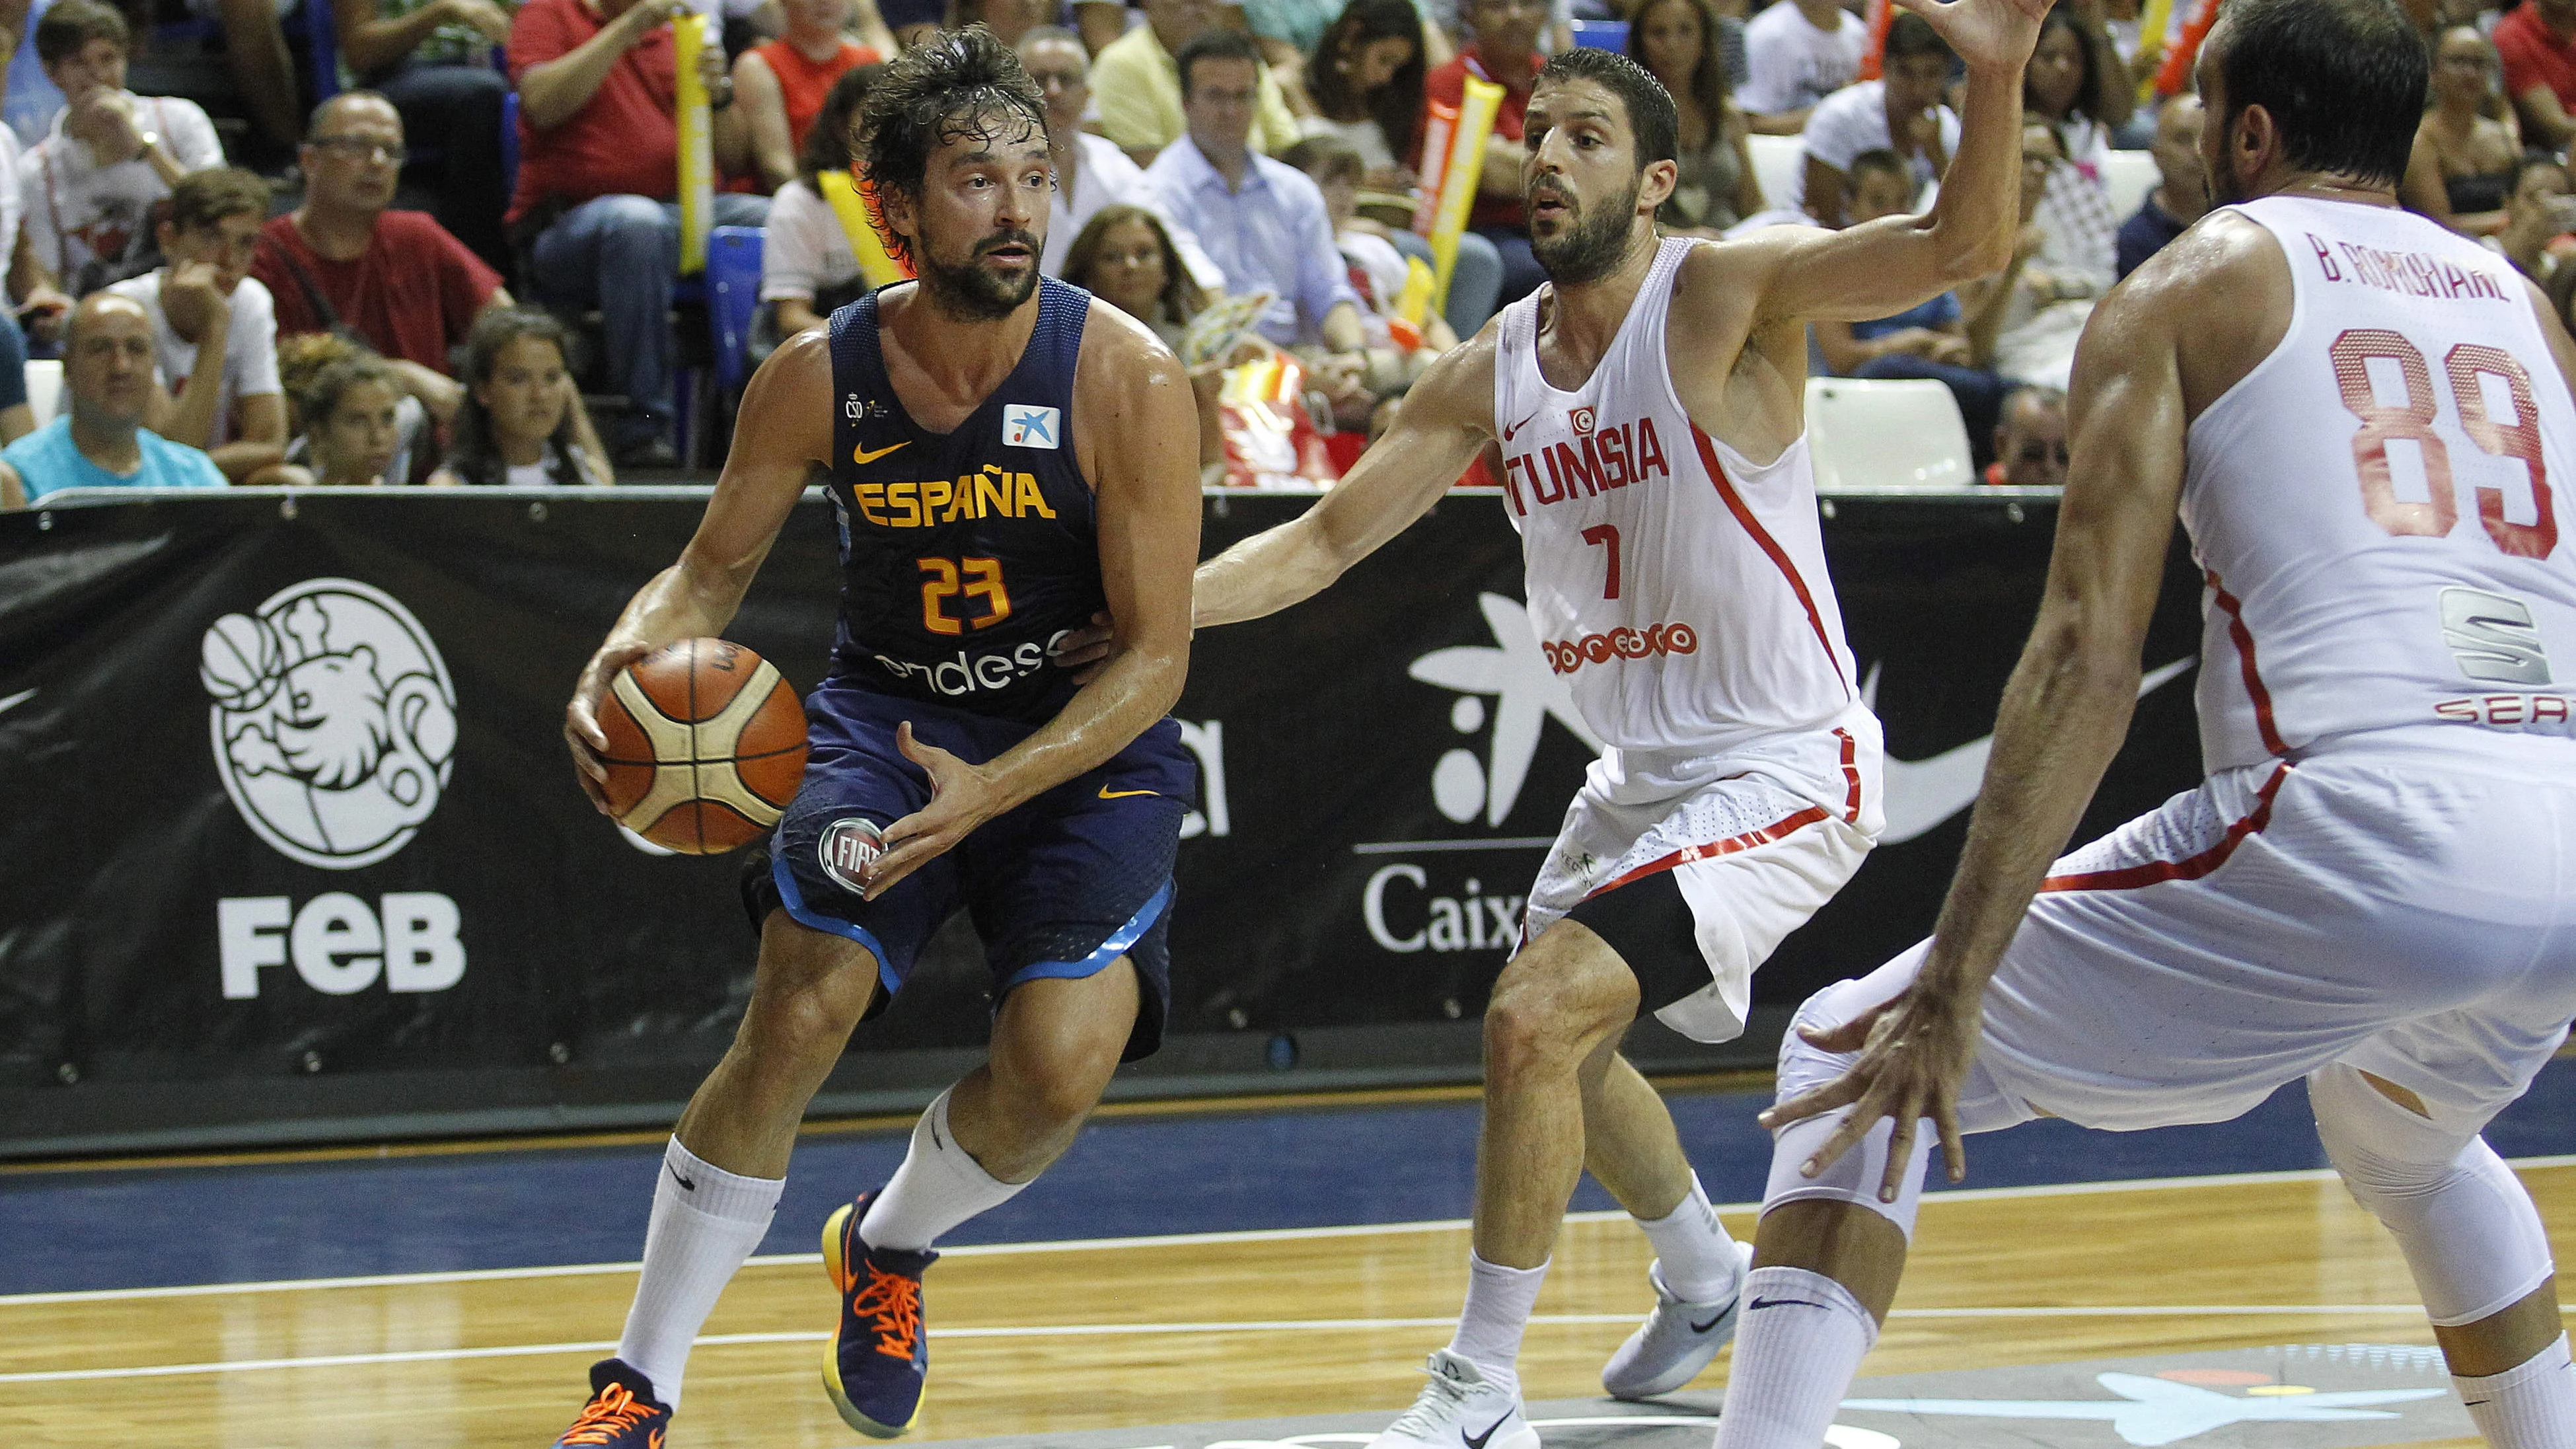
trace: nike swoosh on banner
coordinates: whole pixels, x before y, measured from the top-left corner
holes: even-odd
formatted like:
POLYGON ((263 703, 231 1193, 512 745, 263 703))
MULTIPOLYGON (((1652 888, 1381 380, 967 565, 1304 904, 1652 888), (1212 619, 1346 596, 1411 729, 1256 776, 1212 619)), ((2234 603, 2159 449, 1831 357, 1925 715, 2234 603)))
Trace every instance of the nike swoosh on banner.
POLYGON ((34 697, 38 691, 33 688, 0 700, 0 713, 4 713, 34 697))
POLYGON ((1462 1438, 1469 1449, 1482 1449, 1495 1433, 1513 1416, 1509 1411, 1503 1417, 1497 1420, 1480 1435, 1466 1435, 1462 1433, 1462 1438))
POLYGON ((1111 791, 1104 785, 1099 791, 1098 798, 1105 800, 1155 795, 1157 792, 1150 790, 1111 791))
POLYGON ((855 447, 852 456, 854 464, 865 465, 909 445, 909 439, 873 451, 855 447))
MULTIPOLYGON (((1883 759, 1885 828, 1878 842, 1882 847, 1910 840, 1933 830, 1975 802, 1994 740, 1990 734, 1925 759, 1909 761, 1888 755, 1883 759)), ((2187 657, 2142 675, 2138 690, 2140 699, 2191 669, 2197 660, 2187 657)), ((1874 708, 1880 667, 1874 664, 1862 687, 1863 704, 1874 708)))

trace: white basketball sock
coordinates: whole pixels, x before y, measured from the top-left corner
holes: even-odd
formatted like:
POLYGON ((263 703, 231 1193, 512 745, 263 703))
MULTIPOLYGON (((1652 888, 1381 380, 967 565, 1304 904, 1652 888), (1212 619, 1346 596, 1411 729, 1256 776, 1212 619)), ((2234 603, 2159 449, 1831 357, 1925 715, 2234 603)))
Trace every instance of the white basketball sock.
POLYGON ((735 1175, 704 1163, 673 1137, 666 1150, 665 1170, 658 1176, 644 1250, 642 1272, 616 1355, 651 1380, 654 1397, 676 1408, 691 1345, 728 1281, 762 1241, 772 1221, 784 1181, 735 1175))
POLYGON ((2576 1364, 2571 1364, 2569 1337, 2562 1333, 2556 1341, 2523 1363, 2498 1375, 2452 1378, 2475 1425, 2492 1449, 2576 1449, 2576 1364))
POLYGON ((1003 1183, 990 1175, 955 1138, 949 1126, 950 1089, 940 1094, 917 1122, 905 1160, 870 1207, 860 1225, 860 1237, 868 1246, 917 1251, 929 1248, 940 1235, 1015 1196, 1028 1184, 1003 1183))
POLYGON ((1547 1262, 1530 1269, 1517 1269, 1489 1263, 1470 1248, 1470 1283, 1460 1321, 1448 1350, 1474 1363, 1489 1383, 1517 1397, 1519 1390, 1516 1361, 1525 1330, 1548 1268, 1547 1262))
POLYGON ((1743 1288, 1747 1304, 1735 1345, 1728 1387, 1714 1449, 1813 1449, 1820 1444, 1861 1362, 1878 1337, 1878 1325, 1852 1294, 1834 1279, 1803 1269, 1764 1267, 1751 1271, 1743 1288))
POLYGON ((1635 1219, 1654 1247, 1665 1287, 1686 1302, 1714 1304, 1732 1300, 1738 1286, 1743 1263, 1736 1247, 1717 1216, 1694 1171, 1688 1194, 1672 1213, 1658 1220, 1635 1219))

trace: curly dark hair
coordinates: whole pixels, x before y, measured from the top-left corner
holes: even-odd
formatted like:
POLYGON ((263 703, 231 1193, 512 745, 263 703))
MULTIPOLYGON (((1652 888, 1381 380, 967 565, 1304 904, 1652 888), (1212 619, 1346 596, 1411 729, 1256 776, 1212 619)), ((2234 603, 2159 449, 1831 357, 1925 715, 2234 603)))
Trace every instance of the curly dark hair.
MULTIPOLYGON (((894 59, 869 89, 860 110, 860 158, 868 180, 880 189, 919 198, 932 152, 949 141, 996 138, 1013 123, 1023 123, 1043 138, 1049 135, 1043 97, 1012 50, 980 24, 941 36, 894 59)), ((910 259, 910 239, 890 236, 889 252, 899 260, 910 259)))
POLYGON ((1351 0, 1325 31, 1307 68, 1306 87, 1318 110, 1328 119, 1341 122, 1375 120, 1393 156, 1409 157, 1422 108, 1425 78, 1423 22, 1410 0, 1351 0), (1380 39, 1405 39, 1413 44, 1413 55, 1383 86, 1368 94, 1357 93, 1340 67, 1353 52, 1380 39))

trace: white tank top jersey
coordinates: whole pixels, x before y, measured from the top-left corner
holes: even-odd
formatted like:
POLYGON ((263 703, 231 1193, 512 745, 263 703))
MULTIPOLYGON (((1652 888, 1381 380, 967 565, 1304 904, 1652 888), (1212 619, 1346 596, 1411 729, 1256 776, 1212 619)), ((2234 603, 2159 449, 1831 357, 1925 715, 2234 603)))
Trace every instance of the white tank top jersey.
POLYGON ((2449 724, 2466 747, 2495 730, 2569 737, 2576 670, 2576 565, 2559 534, 2571 520, 2568 481, 2576 467, 2576 407, 2520 277, 2505 260, 2427 220, 2392 207, 2273 196, 2233 208, 2279 241, 2295 281, 2293 317, 2279 346, 2190 425, 2181 513, 2204 573, 2204 638, 2198 700, 2205 768, 2214 771, 2286 757, 2356 732, 2449 724))
POLYGON ((1505 462, 1504 503, 1523 542, 1531 622, 1552 668, 1567 679, 1582 717, 1609 745, 1625 751, 1720 753, 1773 735, 1826 728, 1857 706, 1852 662, 1824 559, 1812 472, 1804 433, 1769 464, 1757 465, 1694 426, 1671 384, 1665 347, 1672 286, 1693 240, 1666 239, 1610 347, 1579 391, 1559 390, 1543 378, 1536 354, 1539 293, 1505 309, 1496 366, 1496 424, 1505 462))

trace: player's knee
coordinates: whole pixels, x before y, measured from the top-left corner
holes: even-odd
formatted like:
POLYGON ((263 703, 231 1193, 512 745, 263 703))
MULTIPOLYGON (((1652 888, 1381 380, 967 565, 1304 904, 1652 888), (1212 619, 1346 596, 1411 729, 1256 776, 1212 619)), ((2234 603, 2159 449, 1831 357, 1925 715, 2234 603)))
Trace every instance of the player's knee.
POLYGON ((1509 1077, 1578 1059, 1587 1047, 1591 1014, 1583 1009, 1580 997, 1561 989, 1561 983, 1524 979, 1499 983, 1484 1018, 1485 1065, 1490 1076, 1509 1077))

